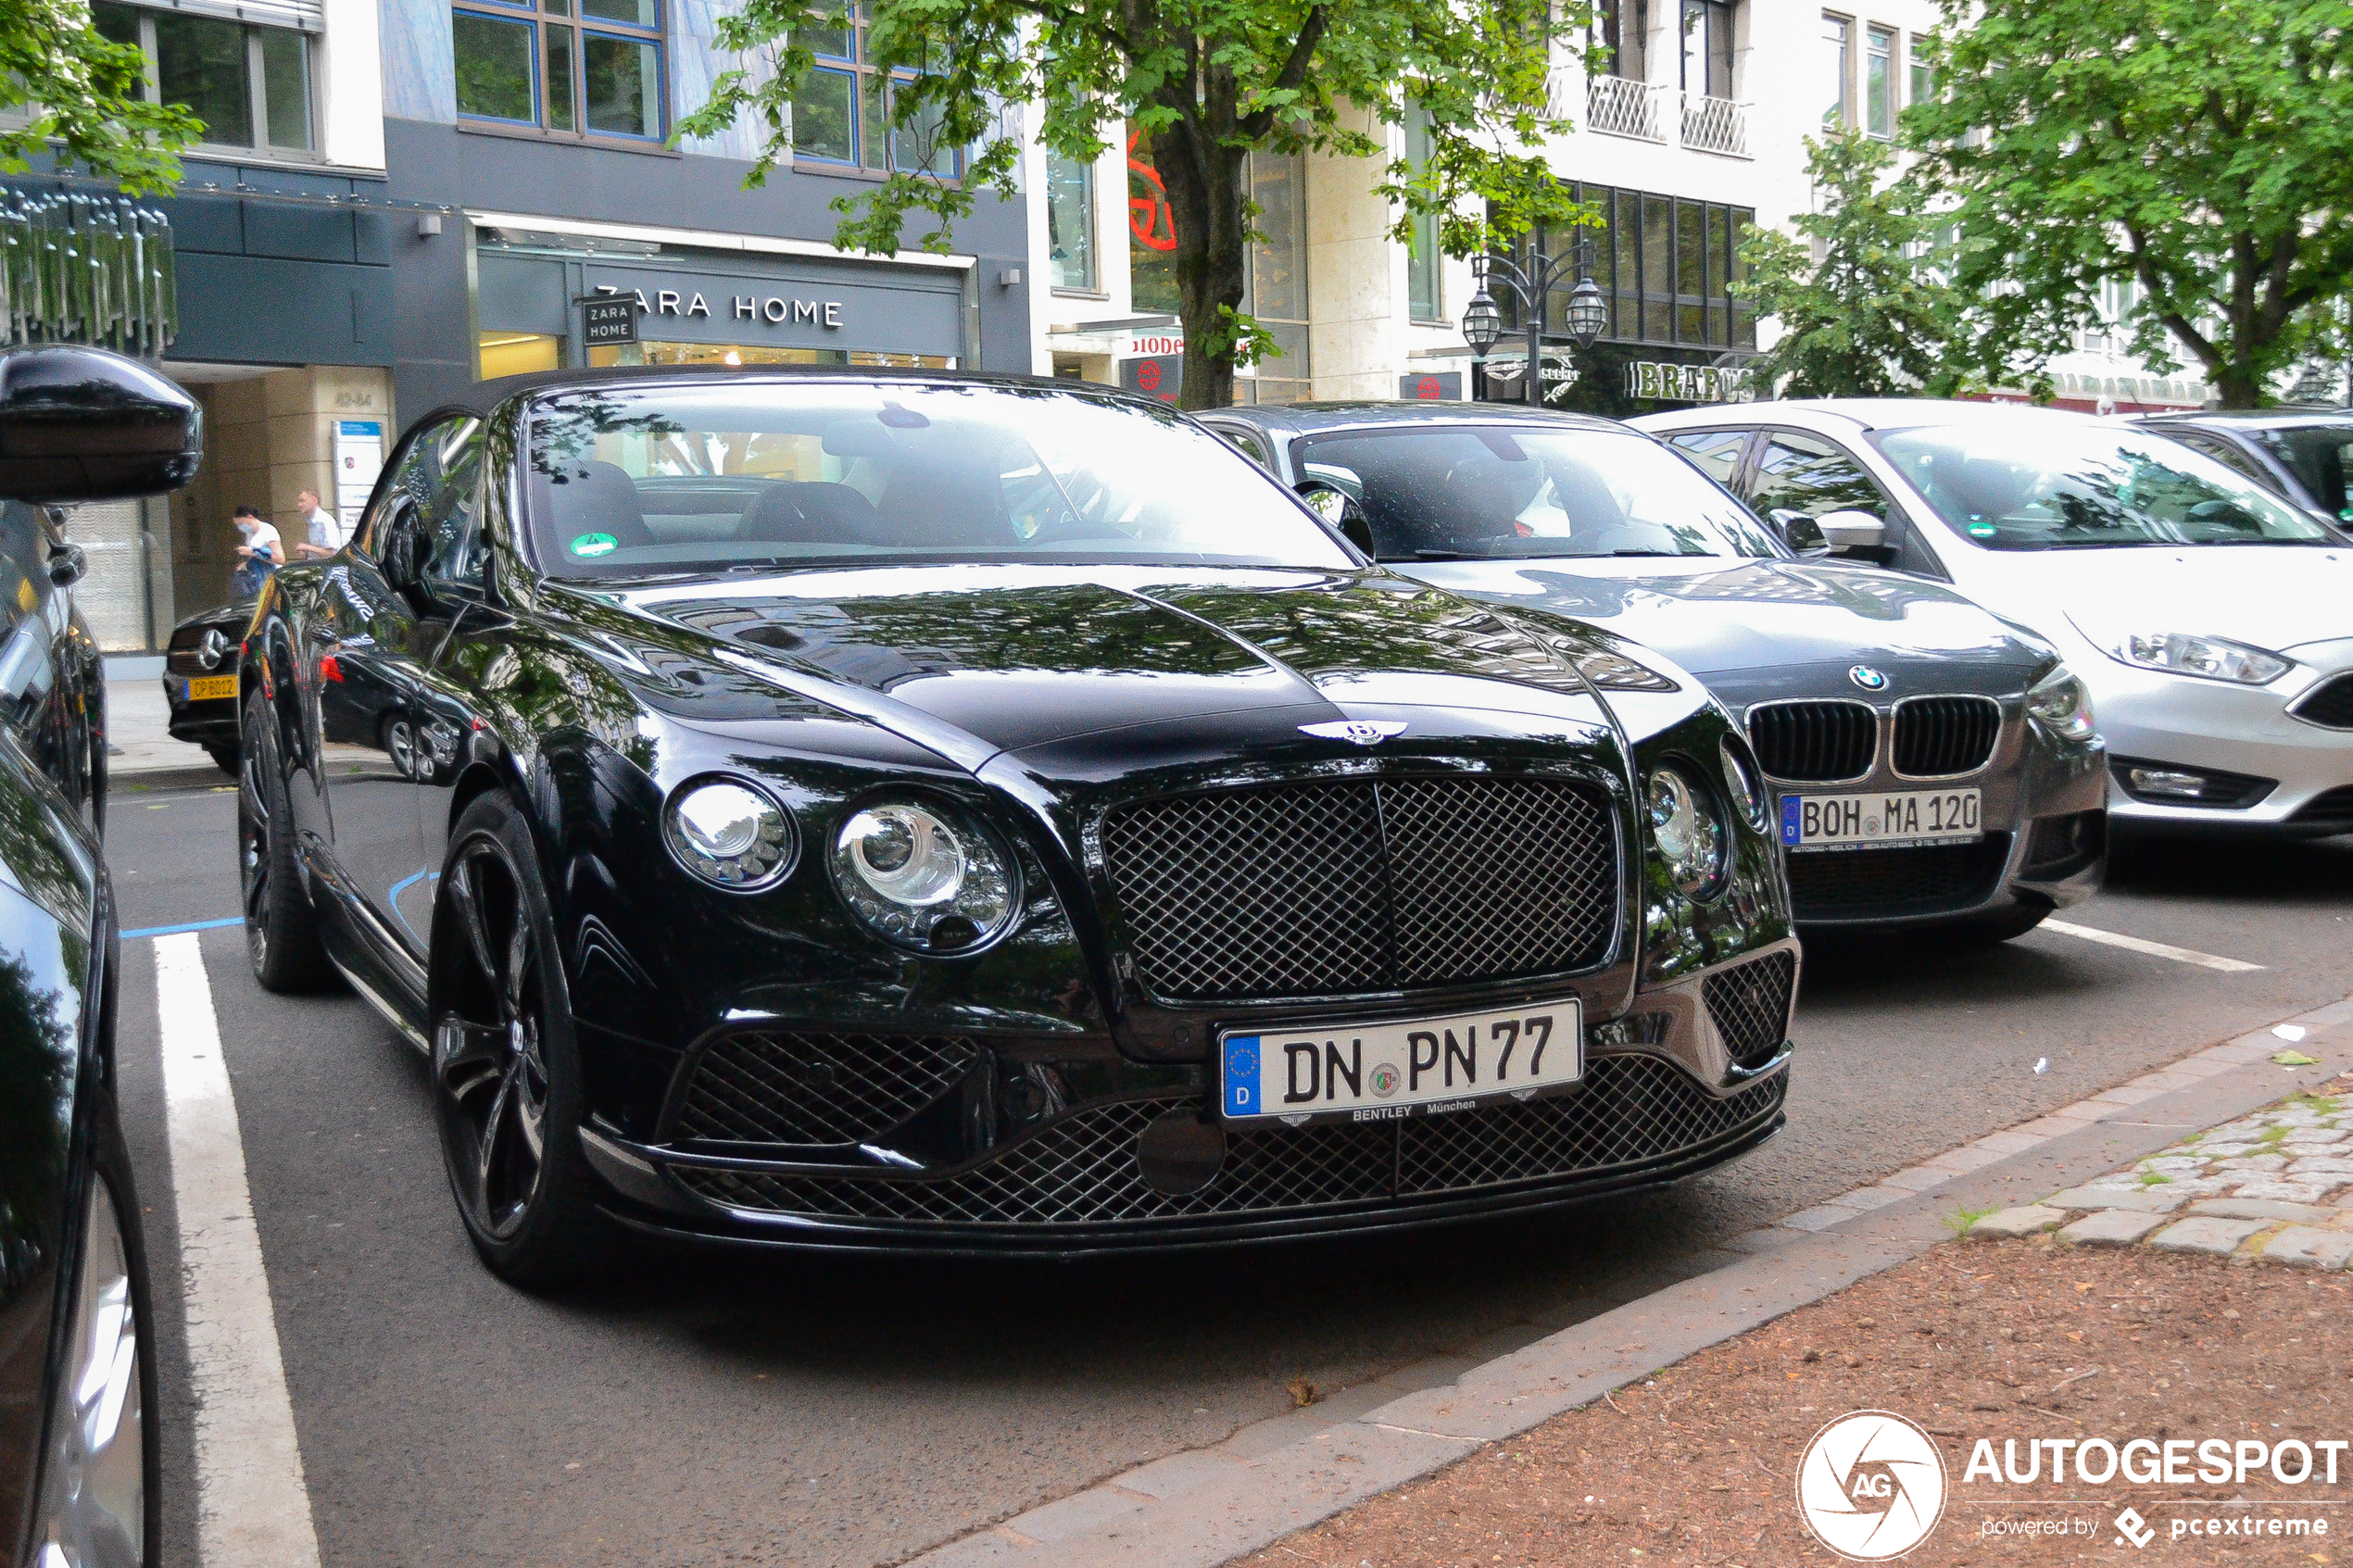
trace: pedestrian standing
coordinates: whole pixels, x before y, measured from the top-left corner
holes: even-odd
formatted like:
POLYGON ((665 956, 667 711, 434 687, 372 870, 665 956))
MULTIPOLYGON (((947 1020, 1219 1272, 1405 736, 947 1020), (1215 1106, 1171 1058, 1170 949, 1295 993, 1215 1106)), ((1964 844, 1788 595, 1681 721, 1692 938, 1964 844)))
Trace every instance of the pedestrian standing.
POLYGON ((233 520, 244 542, 235 548, 241 563, 232 574, 232 588, 236 598, 257 596, 268 578, 284 560, 284 547, 280 533, 251 506, 239 506, 233 520))
POLYGON ((339 552, 348 540, 349 529, 338 514, 323 508, 316 491, 303 489, 297 495, 297 506, 306 537, 295 546, 296 554, 306 558, 326 558, 339 552))

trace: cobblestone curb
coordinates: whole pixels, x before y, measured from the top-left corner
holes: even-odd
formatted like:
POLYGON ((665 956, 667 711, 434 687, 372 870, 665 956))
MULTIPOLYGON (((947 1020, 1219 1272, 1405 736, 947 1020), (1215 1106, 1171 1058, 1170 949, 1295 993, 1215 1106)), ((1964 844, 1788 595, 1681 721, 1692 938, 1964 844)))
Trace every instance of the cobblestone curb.
MULTIPOLYGON (((1973 1238, 2001 1239, 2054 1231, 2059 1242, 2077 1245, 2133 1246, 2226 1257, 2235 1261, 2337 1271, 2353 1262, 2353 1074, 2319 1088, 2300 1091, 2246 1116, 2217 1125, 2091 1183, 1975 1219, 1967 1232, 1973 1238)), ((2271 1056, 2311 1060, 2294 1048, 2305 1033, 2275 1032, 2271 1056)))

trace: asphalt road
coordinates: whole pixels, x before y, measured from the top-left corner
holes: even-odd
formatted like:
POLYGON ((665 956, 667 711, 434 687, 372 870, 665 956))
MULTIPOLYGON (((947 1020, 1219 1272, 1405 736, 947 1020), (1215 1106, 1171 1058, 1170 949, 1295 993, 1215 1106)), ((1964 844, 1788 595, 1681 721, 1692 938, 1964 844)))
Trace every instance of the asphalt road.
MULTIPOLYGON (((2063 1105, 2232 1034, 2343 997, 2353 920, 2353 840, 2271 847, 2127 846, 2108 893, 2070 921, 2266 966, 2232 974, 2043 932, 1987 953, 1883 945, 1808 950, 1789 1131, 1743 1163, 1662 1194, 1544 1222, 1162 1262, 1070 1266, 661 1257, 602 1288, 543 1299, 508 1290, 475 1263, 446 1190, 419 1058, 352 996, 278 998, 253 984, 235 927, 203 934, 322 1562, 329 1568, 434 1564, 845 1564, 886 1562, 1162 1454, 1211 1442, 1290 1409, 1292 1379, 1335 1387, 1437 1356, 1489 1357, 1725 1261, 1739 1234, 1964 1141, 2063 1105)), ((126 942, 120 1041, 128 1113, 161 1301, 170 1562, 194 1563, 194 1453, 173 1207, 157 1073, 153 943, 126 942)), ((124 928, 176 925, 234 912, 230 793, 117 794, 109 845, 124 928)))

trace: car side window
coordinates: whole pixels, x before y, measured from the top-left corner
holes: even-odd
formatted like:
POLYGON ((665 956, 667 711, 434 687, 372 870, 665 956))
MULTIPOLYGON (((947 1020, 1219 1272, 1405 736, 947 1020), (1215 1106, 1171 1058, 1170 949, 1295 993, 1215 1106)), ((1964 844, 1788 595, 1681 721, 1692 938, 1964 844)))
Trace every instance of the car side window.
POLYGON ((2223 463, 2244 476, 2274 492, 2279 488, 2278 482, 2255 459, 2225 437, 2200 433, 2158 427, 2164 433, 2201 453, 2223 463))
POLYGON ((449 434, 466 420, 446 420, 412 433, 389 466, 359 524, 358 552, 371 559, 379 558, 382 529, 393 511, 396 500, 403 496, 422 508, 428 508, 439 487, 441 451, 449 434))
POLYGON ((478 583, 482 579, 484 556, 479 524, 478 502, 483 435, 481 422, 472 419, 455 422, 436 443, 439 477, 423 516, 428 537, 425 574, 431 580, 450 584, 478 583))
POLYGON ((1254 461, 1271 470, 1273 466, 1271 453, 1264 438, 1258 433, 1219 423, 1212 427, 1219 436, 1254 461))
POLYGON ((1668 442, 1688 456, 1713 479, 1729 489, 1733 485, 1749 433, 1747 430, 1705 430, 1675 433, 1667 437, 1668 442))
POLYGON ((1783 508, 1816 518, 1840 510, 1860 510, 1886 520, 1890 510, 1885 495, 1851 455, 1822 438, 1791 432, 1773 432, 1761 453, 1748 499, 1760 517, 1783 508))

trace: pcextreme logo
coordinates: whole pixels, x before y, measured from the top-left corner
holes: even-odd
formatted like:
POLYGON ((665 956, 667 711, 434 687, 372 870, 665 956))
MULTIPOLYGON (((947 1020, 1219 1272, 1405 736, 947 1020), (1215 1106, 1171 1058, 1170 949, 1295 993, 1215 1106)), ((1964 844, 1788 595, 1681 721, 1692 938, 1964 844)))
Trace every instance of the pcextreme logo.
POLYGON ((1796 1484, 1797 1503, 1807 1527, 1827 1549, 1853 1562, 1878 1562, 1900 1557, 1922 1542, 1934 1529, 1946 1504, 1947 1480, 1942 1456, 1931 1436, 1913 1422, 1889 1411, 1856 1411, 1827 1423, 1810 1440, 1799 1463, 1796 1484))

